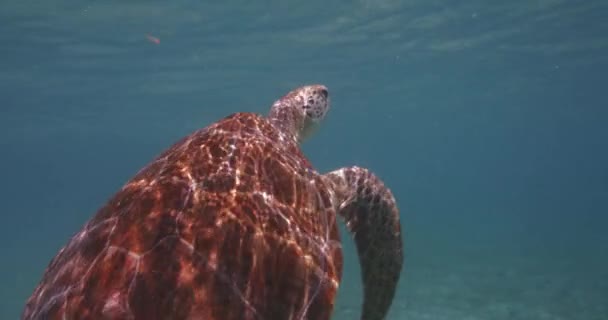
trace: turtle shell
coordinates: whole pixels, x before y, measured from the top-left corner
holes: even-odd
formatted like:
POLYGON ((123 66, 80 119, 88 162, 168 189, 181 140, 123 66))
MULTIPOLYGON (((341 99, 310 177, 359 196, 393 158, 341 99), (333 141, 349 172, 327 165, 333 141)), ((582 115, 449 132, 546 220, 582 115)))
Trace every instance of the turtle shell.
POLYGON ((27 302, 21 319, 329 319, 342 269, 342 255, 331 192, 301 152, 296 142, 286 138, 264 117, 249 113, 237 113, 189 135, 168 149, 129 180, 59 252, 46 269, 41 281, 27 302))

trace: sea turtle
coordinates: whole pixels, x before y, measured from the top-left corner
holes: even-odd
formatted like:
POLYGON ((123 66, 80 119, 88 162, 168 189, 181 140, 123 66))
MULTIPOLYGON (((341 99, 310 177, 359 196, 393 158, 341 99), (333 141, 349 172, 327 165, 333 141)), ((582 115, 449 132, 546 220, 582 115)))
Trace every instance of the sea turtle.
POLYGON ((361 266, 364 291, 362 319, 383 319, 391 305, 403 263, 402 241, 398 209, 392 193, 373 173, 361 167, 349 167, 323 174, 317 173, 299 149, 299 145, 324 118, 329 107, 328 91, 324 85, 308 85, 293 90, 275 102, 266 117, 252 113, 236 113, 191 134, 170 147, 128 181, 70 240, 50 262, 40 282, 26 304, 22 319, 297 319, 330 319, 342 272, 343 260, 336 216, 342 217, 354 238, 361 266))

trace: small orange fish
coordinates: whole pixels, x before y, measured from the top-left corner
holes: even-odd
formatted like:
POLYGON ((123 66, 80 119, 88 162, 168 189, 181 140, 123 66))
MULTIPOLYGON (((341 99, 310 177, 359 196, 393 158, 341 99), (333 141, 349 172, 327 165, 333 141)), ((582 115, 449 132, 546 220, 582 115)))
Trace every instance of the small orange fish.
POLYGON ((151 35, 147 34, 146 35, 147 40, 157 45, 161 44, 160 43, 160 39, 151 35))

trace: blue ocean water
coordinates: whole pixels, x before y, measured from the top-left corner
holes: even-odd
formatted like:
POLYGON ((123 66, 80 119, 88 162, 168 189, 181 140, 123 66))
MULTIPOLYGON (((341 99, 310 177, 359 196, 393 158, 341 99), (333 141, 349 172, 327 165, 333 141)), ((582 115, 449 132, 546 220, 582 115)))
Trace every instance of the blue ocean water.
MULTIPOLYGON (((389 319, 608 319, 608 103, 606 98, 608 63, 608 2, 599 0, 431 1, 226 1, 219 3, 196 1, 2 1, 0 12, 0 203, 2 214, 0 281, 0 319, 16 319, 50 259, 82 225, 135 172, 177 139, 237 110, 265 113, 274 99, 294 87, 306 83, 323 83, 329 87, 334 105, 320 131, 302 147, 320 172, 355 164, 373 169, 392 189, 400 204, 406 255, 404 271, 389 319)), ((362 292, 357 257, 347 235, 343 233, 346 263, 334 319, 357 319, 362 292)))

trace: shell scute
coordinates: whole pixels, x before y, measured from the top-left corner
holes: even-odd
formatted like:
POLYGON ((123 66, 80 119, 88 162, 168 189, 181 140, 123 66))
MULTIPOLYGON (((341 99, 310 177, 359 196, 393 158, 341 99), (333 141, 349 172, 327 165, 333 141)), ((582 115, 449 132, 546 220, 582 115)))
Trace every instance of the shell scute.
POLYGON ((326 255, 334 254, 325 243, 328 235, 335 235, 335 213, 323 201, 326 191, 312 172, 310 165, 301 153, 295 141, 278 139, 281 135, 274 126, 259 115, 240 113, 226 118, 177 142, 129 180, 66 246, 49 265, 41 282, 30 299, 24 318, 121 318, 154 319, 165 317, 176 319, 275 319, 299 318, 307 313, 329 315, 337 287, 326 285, 340 276, 334 266, 342 263, 326 255))

